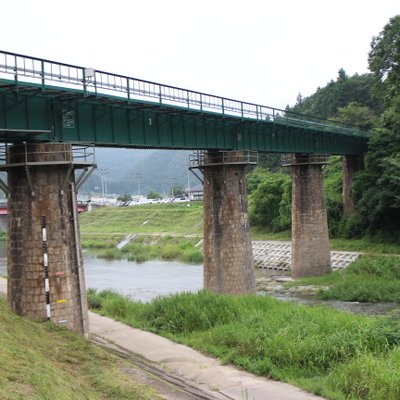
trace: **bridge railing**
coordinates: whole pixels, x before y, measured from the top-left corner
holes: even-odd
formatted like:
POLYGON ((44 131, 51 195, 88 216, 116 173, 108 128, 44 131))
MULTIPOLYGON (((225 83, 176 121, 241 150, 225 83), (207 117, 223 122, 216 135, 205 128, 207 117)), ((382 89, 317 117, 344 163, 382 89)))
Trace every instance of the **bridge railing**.
POLYGON ((49 89, 53 87, 61 89, 65 88, 78 90, 86 96, 111 96, 121 98, 128 102, 135 101, 143 101, 168 106, 173 106, 195 111, 211 112, 246 119, 254 119, 260 121, 268 121, 283 125, 301 127, 334 133, 356 136, 367 136, 366 132, 352 126, 340 124, 310 116, 296 113, 275 108, 212 95, 134 78, 76 66, 7 52, 0 50, 0 78, 18 84, 30 83, 49 89))

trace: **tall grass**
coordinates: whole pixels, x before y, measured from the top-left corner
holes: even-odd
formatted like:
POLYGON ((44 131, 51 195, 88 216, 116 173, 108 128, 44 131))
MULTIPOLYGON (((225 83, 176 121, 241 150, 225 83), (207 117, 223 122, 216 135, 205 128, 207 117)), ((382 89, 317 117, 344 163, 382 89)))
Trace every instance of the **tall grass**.
MULTIPOLYGON (((312 308, 292 303, 282 302, 268 297, 215 295, 205 291, 201 291, 196 294, 185 293, 156 299, 149 303, 133 302, 112 292, 93 293, 89 295, 90 303, 96 305, 102 313, 121 320, 130 325, 148 330, 168 337, 218 357, 224 362, 233 363, 254 373, 297 384, 307 389, 331 398, 345 398, 350 392, 354 399, 378 399, 379 388, 372 385, 368 393, 354 394, 358 391, 350 388, 360 386, 369 375, 360 370, 364 359, 371 359, 383 368, 376 372, 376 381, 384 381, 391 368, 397 367, 397 355, 400 343, 400 323, 398 319, 389 317, 377 319, 371 317, 357 316, 324 307, 312 308), (349 383, 344 372, 347 368, 352 369, 357 379, 349 383), (393 353, 392 358, 384 362, 385 356, 393 353)), ((392 388, 387 391, 387 397, 394 399, 400 384, 400 374, 397 374, 392 388)))
POLYGON ((400 257, 394 256, 362 256, 345 269, 326 276, 301 279, 288 286, 308 284, 320 285, 321 289, 317 293, 317 297, 321 299, 336 299, 344 301, 375 302, 400 302, 400 257))

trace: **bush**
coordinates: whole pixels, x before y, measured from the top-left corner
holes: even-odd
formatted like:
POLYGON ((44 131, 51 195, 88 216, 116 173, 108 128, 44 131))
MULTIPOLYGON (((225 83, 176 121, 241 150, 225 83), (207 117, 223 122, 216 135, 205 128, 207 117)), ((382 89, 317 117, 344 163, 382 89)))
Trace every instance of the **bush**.
POLYGON ((262 181, 249 197, 250 222, 255 225, 261 225, 273 231, 281 231, 290 228, 291 216, 291 181, 289 176, 282 174, 266 173, 262 181))

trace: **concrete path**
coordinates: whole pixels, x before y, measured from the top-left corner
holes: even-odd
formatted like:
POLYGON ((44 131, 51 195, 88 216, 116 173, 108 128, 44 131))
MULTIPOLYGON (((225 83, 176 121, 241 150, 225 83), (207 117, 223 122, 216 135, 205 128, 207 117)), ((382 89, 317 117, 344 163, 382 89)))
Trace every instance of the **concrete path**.
MULTIPOLYGON (((151 333, 132 328, 111 319, 90 312, 89 317, 91 334, 131 352, 135 353, 156 364, 169 373, 190 381, 206 392, 211 392, 214 398, 238 400, 324 400, 323 398, 313 395, 291 385, 259 377, 231 366, 222 365, 215 359, 208 357, 189 347, 175 343, 169 340, 151 333)), ((0 278, 0 292, 6 293, 7 287, 7 280, 0 278)))

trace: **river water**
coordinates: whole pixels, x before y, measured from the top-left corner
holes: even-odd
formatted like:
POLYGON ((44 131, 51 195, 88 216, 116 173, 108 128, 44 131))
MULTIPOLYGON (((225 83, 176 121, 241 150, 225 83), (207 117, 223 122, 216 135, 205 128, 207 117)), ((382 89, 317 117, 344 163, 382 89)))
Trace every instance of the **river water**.
MULTIPOLYGON (((174 261, 153 260, 141 263, 124 260, 105 260, 96 256, 96 252, 83 250, 86 287, 99 290, 110 289, 127 296, 135 300, 148 301, 156 297, 186 291, 195 292, 203 287, 203 265, 186 264, 174 261)), ((366 303, 331 301, 321 301, 296 297, 280 293, 266 293, 284 301, 294 301, 312 306, 322 304, 354 313, 373 315, 383 315, 398 307, 398 303, 366 303)), ((6 264, 6 242, 0 242, 0 275, 6 275, 7 271, 6 264)), ((268 273, 264 270, 258 272, 257 275, 268 273)))
MULTIPOLYGON (((121 294, 126 295, 135 300, 148 301, 158 296, 171 294, 186 291, 196 292, 203 287, 203 265, 198 265, 186 264, 174 261, 170 261, 154 260, 140 263, 124 260, 107 260, 97 257, 95 252, 83 250, 86 287, 100 290, 111 289, 121 294)), ((0 242, 0 275, 6 275, 7 271, 6 262, 6 246, 5 242, 0 242)))

